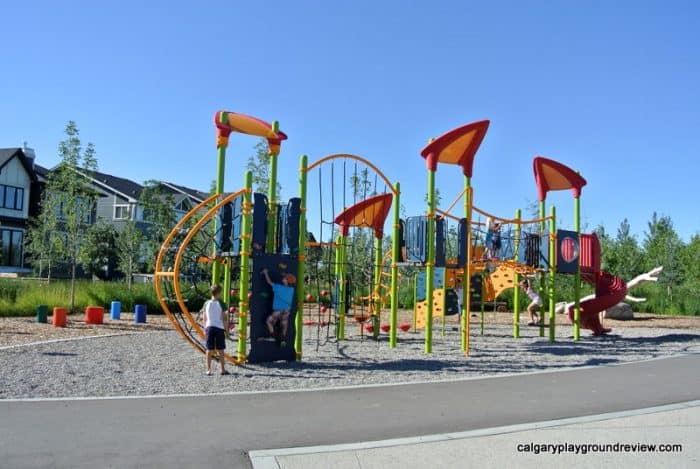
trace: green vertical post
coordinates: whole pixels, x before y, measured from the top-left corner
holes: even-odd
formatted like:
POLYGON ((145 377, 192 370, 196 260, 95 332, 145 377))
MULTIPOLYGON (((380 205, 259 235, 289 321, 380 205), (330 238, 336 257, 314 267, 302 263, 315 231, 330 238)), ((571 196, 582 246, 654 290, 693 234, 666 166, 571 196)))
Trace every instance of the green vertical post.
POLYGON ((306 220, 307 188, 307 172, 308 158, 305 154, 300 157, 299 180, 299 196, 301 200, 300 204, 298 260, 296 293, 297 311, 295 319, 295 347, 296 357, 299 362, 302 358, 303 338, 303 320, 305 301, 305 282, 304 282, 306 267, 306 237, 307 233, 306 220))
POLYGON ((427 241, 428 253, 426 265, 426 315, 425 338, 424 353, 432 353, 433 303, 433 293, 436 251, 435 253, 435 211, 436 207, 435 192, 435 171, 428 170, 428 199, 427 228, 427 241))
POLYGON ((239 310, 239 334, 237 354, 239 359, 242 363, 246 360, 248 324, 249 305, 250 301, 248 297, 249 290, 250 276, 251 243, 252 225, 252 173, 246 170, 245 177, 245 191, 243 195, 242 226, 241 233, 242 244, 241 251, 239 295, 240 293, 239 310))
POLYGON ((417 286, 418 274, 414 274, 413 285, 413 333, 417 333, 417 301, 418 303, 417 296, 417 286))
MULTIPOLYGON (((574 340, 576 341, 580 340, 580 309, 581 281, 580 260, 579 260, 574 282, 574 340)), ((574 197, 574 230, 577 234, 577 240, 580 247, 580 197, 574 197)))
POLYGON ((334 293, 335 297, 335 319, 336 337, 340 337, 340 328, 339 321, 341 306, 341 285, 340 281, 341 275, 341 262, 340 237, 336 238, 337 244, 334 253, 335 260, 334 269, 334 275, 335 289, 334 293))
MULTIPOLYGON (((515 339, 520 338, 520 286, 519 288, 520 277, 517 271, 514 276, 513 314, 513 335, 515 339)), ((522 228, 520 223, 521 217, 521 209, 516 209, 516 222, 517 220, 515 235, 515 239, 514 260, 518 262, 519 246, 522 228)))
POLYGON ((556 302, 556 291, 555 287, 556 271, 555 265, 556 261, 556 211, 553 205, 550 210, 550 214, 551 218, 549 223, 550 227, 549 238, 549 263, 550 267, 549 274, 549 338, 550 342, 555 342, 556 312, 555 314, 556 302))
POLYGON ((223 296, 222 300, 224 304, 228 307, 230 304, 231 276, 232 278, 231 271, 231 267, 230 263, 231 259, 229 256, 227 263, 224 266, 224 283, 223 296))
POLYGON ((342 235, 338 237, 339 262, 338 267, 339 297, 338 306, 339 304, 338 323, 338 340, 345 340, 345 321, 348 308, 348 304, 346 303, 347 295, 347 284, 346 261, 346 237, 342 235))
MULTIPOLYGON (((223 194, 224 190, 226 153, 227 147, 227 140, 218 142, 217 151, 217 175, 215 183, 215 194, 223 194)), ((212 284, 216 284, 220 282, 221 274, 221 263, 215 260, 212 266, 212 284)), ((214 231, 218 230, 218 217, 214 223, 214 231)), ((226 112, 221 112, 221 119, 225 120, 226 112)))
MULTIPOLYGON (((543 236, 546 232, 547 228, 546 226, 546 222, 544 219, 546 216, 546 203, 544 199, 539 202, 539 218, 541 219, 540 226, 540 235, 543 236)), ((539 320, 540 324, 539 329, 540 337, 544 337, 545 333, 544 318, 544 308, 542 307, 539 313, 539 320)), ((542 299, 544 299, 546 290, 545 281, 545 275, 541 273, 540 277, 539 294, 542 299)))
MULTIPOLYGON (((266 249, 268 253, 273 253, 277 251, 276 240, 277 242, 277 221, 278 203, 277 198, 278 160, 279 153, 271 151, 269 161, 268 201, 268 218, 267 243, 266 249)), ((279 124, 276 120, 272 122, 272 129, 275 133, 279 131, 279 124)))
MULTIPOLYGON (((471 208, 472 204, 471 195, 471 178, 464 175, 464 216, 467 220, 467 244, 466 248, 467 254, 466 264, 464 267, 462 304, 462 312, 460 320, 461 338, 461 351, 468 352, 469 344, 471 305, 471 264, 472 260, 471 221, 471 208)), ((483 333, 483 322, 482 324, 482 335, 483 333)))
MULTIPOLYGON (((482 288, 482 292, 480 304, 480 334, 484 336, 485 322, 485 298, 483 294, 483 290, 482 288)), ((485 275, 481 273, 482 277, 482 286, 484 285, 485 279, 485 275)))
MULTIPOLYGON (((381 285, 383 250, 382 238, 380 237, 375 237, 374 281, 374 291, 377 295, 377 298, 374 298, 372 321, 373 321, 373 335, 374 339, 378 339, 380 330, 381 310, 382 305, 381 292, 381 285)), ((372 292, 370 292, 370 301, 372 301, 372 292)))
POLYGON ((443 289, 443 293, 441 306, 442 310, 441 333, 442 337, 446 335, 446 306, 447 294, 446 275, 447 271, 446 267, 443 271, 442 281, 443 289))
POLYGON ((399 242, 400 220, 400 185, 397 181, 394 186, 395 192, 393 200, 393 218, 392 241, 391 287, 390 324, 390 348, 395 348, 397 344, 398 312, 398 264, 400 260, 400 247, 399 242))

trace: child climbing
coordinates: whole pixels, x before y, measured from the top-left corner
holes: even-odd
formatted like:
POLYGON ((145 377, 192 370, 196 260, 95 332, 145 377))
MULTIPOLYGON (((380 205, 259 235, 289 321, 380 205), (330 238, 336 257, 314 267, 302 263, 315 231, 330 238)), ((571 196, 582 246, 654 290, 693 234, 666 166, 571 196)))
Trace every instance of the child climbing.
POLYGON ((281 284, 272 282, 267 269, 263 269, 261 272, 265 279, 272 289, 273 299, 272 313, 266 318, 266 323, 270 336, 260 340, 275 341, 275 325, 279 322, 281 329, 281 334, 280 347, 285 347, 290 313, 292 307, 294 296, 294 287, 290 285, 296 284, 296 278, 290 274, 283 275, 281 284))
POLYGON ((525 291, 525 292, 531 300, 531 303, 528 305, 527 310, 529 314, 530 319, 529 326, 539 325, 539 309, 542 305, 542 301, 539 295, 532 287, 531 283, 529 279, 523 279, 519 284, 521 289, 525 291))
POLYGON ((224 356, 226 331, 228 330, 228 315, 225 314, 220 299, 222 288, 220 285, 214 285, 210 288, 211 298, 204 304, 203 313, 205 322, 206 344, 206 375, 212 375, 211 364, 215 352, 221 368, 221 375, 228 375, 229 373, 225 368, 225 363, 224 356))
POLYGON ((502 244, 501 241, 501 223, 497 222, 490 217, 488 217, 486 221, 487 233, 486 232, 484 258, 488 260, 493 259, 497 259, 501 249, 502 244))

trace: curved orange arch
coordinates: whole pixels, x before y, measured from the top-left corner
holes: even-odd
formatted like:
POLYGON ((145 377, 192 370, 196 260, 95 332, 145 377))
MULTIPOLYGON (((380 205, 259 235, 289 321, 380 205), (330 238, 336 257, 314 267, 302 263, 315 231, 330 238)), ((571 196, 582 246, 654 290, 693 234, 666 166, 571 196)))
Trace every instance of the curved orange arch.
POLYGON ((204 337, 204 331, 199 324, 195 321, 186 305, 180 289, 179 280, 180 268, 180 264, 185 251, 194 236, 198 233, 202 226, 214 216, 218 214, 219 209, 229 202, 245 193, 247 189, 243 189, 226 196, 210 209, 190 230, 187 235, 183 240, 179 248, 175 258, 174 269, 174 279, 173 279, 176 298, 181 309, 185 315, 190 321, 192 325, 201 337, 204 337))
POLYGON ((369 167, 384 181, 391 192, 395 195, 399 195, 399 192, 395 188, 393 184, 383 172, 379 168, 369 161, 359 156, 351 154, 332 154, 316 161, 307 166, 306 173, 329 161, 337 159, 352 159, 364 163, 369 167))

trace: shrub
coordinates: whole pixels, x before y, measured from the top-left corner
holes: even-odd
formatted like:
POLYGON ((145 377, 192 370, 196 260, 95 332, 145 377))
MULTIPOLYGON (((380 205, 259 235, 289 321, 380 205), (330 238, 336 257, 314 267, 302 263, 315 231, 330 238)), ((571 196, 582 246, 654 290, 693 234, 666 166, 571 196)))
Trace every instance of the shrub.
MULTIPOLYGON (((36 307, 41 304, 47 305, 50 309, 56 306, 68 306, 70 294, 70 283, 66 281, 54 281, 49 284, 43 281, 31 280, 0 279, 0 316, 30 316, 35 314, 36 307)), ((149 313, 161 314, 162 310, 158 301, 152 284, 135 284, 130 293, 125 282, 78 281, 76 285, 76 311, 82 311, 87 305, 102 306, 108 309, 112 301, 122 301, 122 311, 133 311, 134 304, 146 304, 149 313)))

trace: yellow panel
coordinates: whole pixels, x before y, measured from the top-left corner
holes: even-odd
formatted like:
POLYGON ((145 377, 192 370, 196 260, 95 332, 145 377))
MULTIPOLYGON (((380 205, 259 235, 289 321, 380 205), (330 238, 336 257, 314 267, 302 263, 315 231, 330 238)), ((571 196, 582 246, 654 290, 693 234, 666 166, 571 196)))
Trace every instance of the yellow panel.
POLYGON ((458 138, 443 149, 439 156, 438 160, 440 163, 451 164, 459 164, 459 160, 463 156, 466 149, 471 143, 475 136, 477 131, 475 129, 458 138))
POLYGON ((492 300, 496 298, 506 290, 516 287, 514 282, 516 270, 509 266, 502 265, 497 267, 495 271, 488 276, 490 287, 491 285, 493 296, 488 301, 492 300))
MULTIPOLYGON (((433 295, 433 318, 441 317, 444 315, 443 306, 444 289, 435 289, 433 295)), ((426 323, 426 301, 421 301, 416 304, 416 328, 424 328, 426 323)))

